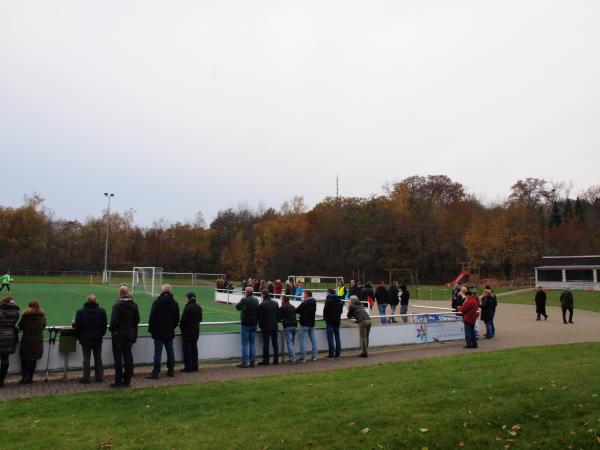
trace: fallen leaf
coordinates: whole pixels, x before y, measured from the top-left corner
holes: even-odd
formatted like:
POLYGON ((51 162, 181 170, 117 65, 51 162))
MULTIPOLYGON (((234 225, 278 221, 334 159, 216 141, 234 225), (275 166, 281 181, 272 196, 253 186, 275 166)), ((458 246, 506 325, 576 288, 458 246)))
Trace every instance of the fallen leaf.
POLYGON ((464 445, 464 441, 461 440, 460 442, 459 440, 458 447, 463 448, 465 444, 464 445))
POLYGON ((597 436, 596 439, 599 444, 600 442, 600 436, 597 436))
POLYGON ((356 423, 352 422, 347 425, 351 426, 356 425, 354 424, 356 423))
POLYGON ((362 428, 361 433, 366 434, 371 430, 368 427, 363 429, 362 428))
POLYGON ((419 430, 423 433, 429 432, 428 431, 428 429, 426 428, 420 428, 419 430))
POLYGON ((380 444, 379 443, 377 444, 379 448, 383 449, 384 447, 380 444))
POLYGON ((512 436, 516 436, 517 434, 517 432, 513 431, 508 431, 508 435, 509 434, 512 436))
POLYGON ((518 424, 516 424, 512 426, 512 430, 516 432, 520 431, 521 430, 521 426, 518 424))
POLYGON ((463 422, 463 427, 466 428, 468 428, 468 424, 465 422, 464 424, 463 422))

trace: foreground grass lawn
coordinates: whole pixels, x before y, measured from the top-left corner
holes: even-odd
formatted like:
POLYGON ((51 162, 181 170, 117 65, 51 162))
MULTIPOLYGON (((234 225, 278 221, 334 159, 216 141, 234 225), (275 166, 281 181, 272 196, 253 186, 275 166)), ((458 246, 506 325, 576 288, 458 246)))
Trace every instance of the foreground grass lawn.
POLYGON ((162 388, 111 392, 11 401, 0 404, 0 449, 63 448, 148 448, 344 448, 476 448, 480 449, 531 448, 600 448, 600 343, 563 346, 530 348, 489 353, 469 354, 432 360, 390 364, 322 373, 162 388))

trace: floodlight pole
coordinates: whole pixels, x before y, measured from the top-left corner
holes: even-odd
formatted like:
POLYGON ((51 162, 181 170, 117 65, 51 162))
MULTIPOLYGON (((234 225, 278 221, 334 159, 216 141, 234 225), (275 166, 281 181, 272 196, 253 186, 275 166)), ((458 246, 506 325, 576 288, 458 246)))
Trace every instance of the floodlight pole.
POLYGON ((106 221, 106 228, 105 247, 104 264, 103 281, 106 282, 107 271, 108 253, 109 231, 110 209, 111 198, 114 197, 114 194, 105 192, 104 195, 108 200, 107 214, 106 221))

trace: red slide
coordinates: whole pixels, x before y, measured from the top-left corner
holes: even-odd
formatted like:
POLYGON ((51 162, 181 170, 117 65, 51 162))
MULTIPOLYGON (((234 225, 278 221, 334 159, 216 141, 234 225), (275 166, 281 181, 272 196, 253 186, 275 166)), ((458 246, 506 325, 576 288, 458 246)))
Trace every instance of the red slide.
POLYGON ((463 269, 461 272, 455 279, 448 283, 449 286, 453 286, 460 283, 461 280, 465 277, 470 275, 470 269, 463 269))

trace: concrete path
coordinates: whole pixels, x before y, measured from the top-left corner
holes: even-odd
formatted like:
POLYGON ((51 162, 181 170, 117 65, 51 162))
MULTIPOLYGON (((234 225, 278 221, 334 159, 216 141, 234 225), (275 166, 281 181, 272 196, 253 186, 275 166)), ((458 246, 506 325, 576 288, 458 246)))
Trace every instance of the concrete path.
MULTIPOLYGON (((132 382, 132 388, 140 388, 170 385, 188 384, 278 375, 282 376, 299 373, 317 372, 335 369, 365 366, 390 362, 426 359, 455 354, 490 351, 527 346, 537 346, 583 342, 600 341, 600 313, 580 310, 575 311, 574 324, 563 325, 560 308, 548 307, 549 320, 535 321, 535 305, 505 304, 500 303, 496 316, 496 338, 480 340, 478 350, 467 350, 462 348, 465 342, 459 341, 431 344, 427 347, 420 345, 371 349, 369 359, 357 358, 357 352, 345 352, 340 360, 326 360, 321 353, 319 361, 293 365, 284 364, 250 369, 238 369, 234 363, 214 365, 202 365, 200 371, 192 374, 177 372, 173 379, 164 377, 159 380, 150 380, 145 378, 149 371, 149 367, 136 368, 136 374, 132 382)), ((112 371, 107 371, 108 375, 105 383, 95 383, 84 385, 76 382, 81 373, 71 372, 67 381, 54 374, 49 382, 45 383, 39 374, 32 385, 23 386, 18 384, 19 377, 10 377, 5 388, 0 389, 0 400, 4 400, 105 390, 109 390, 109 384, 112 380, 112 371)), ((414 301, 417 305, 440 306, 440 302, 414 301)))

